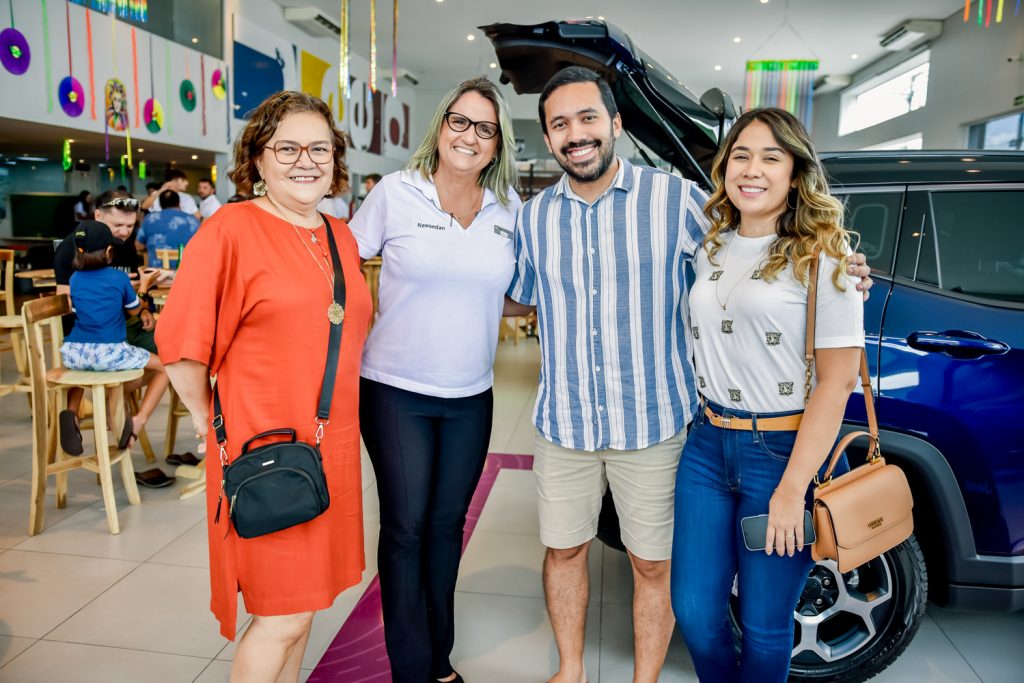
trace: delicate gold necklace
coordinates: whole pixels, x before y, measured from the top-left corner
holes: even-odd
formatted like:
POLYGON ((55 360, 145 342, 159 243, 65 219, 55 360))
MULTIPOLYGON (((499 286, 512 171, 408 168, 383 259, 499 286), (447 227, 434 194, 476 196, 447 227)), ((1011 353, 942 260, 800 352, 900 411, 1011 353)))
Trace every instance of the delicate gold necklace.
POLYGON ((719 285, 722 276, 725 272, 725 268, 732 244, 738 237, 738 232, 730 242, 726 245, 722 263, 722 268, 713 274, 715 282, 715 296, 723 311, 727 310, 727 306, 728 302, 740 284, 746 280, 748 274, 753 272, 763 261, 763 253, 768 245, 762 248, 761 252, 751 265, 732 286, 728 291, 723 302, 719 292, 719 285))
MULTIPOLYGON (((297 237, 328 283, 332 301, 327 310, 327 316, 330 323, 336 325, 341 324, 344 319, 344 307, 334 299, 334 290, 335 280, 333 271, 329 273, 323 266, 321 260, 327 260, 323 250, 320 246, 322 259, 318 259, 303 239, 299 228, 291 221, 284 219, 291 225, 297 237)), ((318 243, 315 234, 311 230, 311 241, 316 244, 318 243)), ((283 212, 271 199, 270 202, 278 211, 283 216, 283 212)))
MULTIPOLYGON (((480 205, 483 199, 482 189, 476 200, 471 206, 478 207, 461 215, 454 212, 445 210, 442 204, 441 210, 450 216, 450 222, 449 227, 453 226, 453 222, 458 222, 461 226, 464 219, 470 219, 470 225, 475 217, 481 210, 480 205)), ((439 196, 439 203, 440 201, 440 194, 439 196)))

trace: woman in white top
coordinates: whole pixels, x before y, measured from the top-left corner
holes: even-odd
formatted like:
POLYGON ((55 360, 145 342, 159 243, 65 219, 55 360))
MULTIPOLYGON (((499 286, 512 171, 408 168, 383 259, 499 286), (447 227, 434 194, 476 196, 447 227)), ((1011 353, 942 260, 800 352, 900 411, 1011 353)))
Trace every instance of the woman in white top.
POLYGON ((845 274, 852 235, 842 228, 843 206, 829 194, 826 176, 803 126, 788 111, 760 108, 743 114, 728 134, 712 167, 713 192, 704 210, 713 224, 695 263, 696 278, 689 299, 697 384, 702 397, 701 411, 691 427, 677 473, 672 578, 673 607, 701 681, 783 683, 787 679, 793 641, 793 612, 813 562, 804 541, 804 520, 810 484, 835 442, 849 395, 855 386, 863 341, 863 303, 854 278, 845 274), (804 408, 805 369, 803 356, 807 287, 812 279, 818 282, 815 373, 809 404, 804 408), (746 549, 740 519, 767 514, 767 531, 760 538, 762 550, 746 549), (738 577, 741 653, 737 659, 728 612, 734 577, 738 577), (809 267, 818 246, 822 249, 817 272, 809 267))
POLYGON ((513 232, 520 201, 512 187, 516 179, 514 138, 507 105, 494 84, 485 78, 463 82, 443 98, 420 146, 405 170, 387 175, 366 198, 350 223, 363 259, 382 255, 378 313, 364 351, 360 392, 361 431, 374 468, 382 515, 378 559, 387 649, 394 682, 462 681, 449 661, 454 639, 453 599, 461 552, 466 512, 483 468, 491 431, 493 364, 505 293, 513 273, 513 232))

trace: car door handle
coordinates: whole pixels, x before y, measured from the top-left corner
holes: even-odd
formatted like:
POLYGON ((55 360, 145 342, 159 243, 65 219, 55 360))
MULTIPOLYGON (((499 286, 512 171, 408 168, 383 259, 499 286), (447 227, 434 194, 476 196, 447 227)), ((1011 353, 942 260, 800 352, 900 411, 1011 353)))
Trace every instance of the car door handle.
POLYGON ((959 352, 974 355, 986 355, 1006 353, 1009 349, 1009 345, 999 341, 990 340, 974 333, 956 332, 937 333, 929 332, 914 332, 907 339, 909 346, 923 351, 946 352, 959 352))

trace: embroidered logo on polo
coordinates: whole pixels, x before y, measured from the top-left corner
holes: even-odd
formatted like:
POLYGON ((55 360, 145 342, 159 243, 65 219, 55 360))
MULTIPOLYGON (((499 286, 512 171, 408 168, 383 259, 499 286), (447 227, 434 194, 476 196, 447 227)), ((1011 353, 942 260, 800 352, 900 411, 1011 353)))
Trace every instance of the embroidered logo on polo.
POLYGON ((782 336, 780 332, 766 332, 766 342, 768 346, 776 346, 780 345, 781 340, 781 336, 782 336))
POLYGON ((511 240, 513 236, 511 231, 498 225, 493 225, 494 233, 507 239, 511 240))
POLYGON ((719 280, 722 275, 724 271, 722 270, 717 270, 712 272, 709 278, 710 281, 715 281, 719 280))
POLYGON ((722 320, 721 325, 721 331, 726 334, 733 334, 733 320, 722 320))
POLYGON ((734 389, 730 388, 728 391, 730 399, 735 402, 739 402, 742 400, 741 393, 740 389, 734 389))
POLYGON ((793 394, 794 382, 790 381, 791 382, 778 382, 778 392, 780 396, 789 396, 793 394))
POLYGON ((692 336, 694 340, 698 340, 700 339, 699 328, 698 326, 692 326, 691 330, 692 332, 692 336))
POLYGON ((435 230, 440 231, 446 230, 446 226, 441 225, 437 224, 432 224, 419 222, 416 224, 418 228, 435 230))

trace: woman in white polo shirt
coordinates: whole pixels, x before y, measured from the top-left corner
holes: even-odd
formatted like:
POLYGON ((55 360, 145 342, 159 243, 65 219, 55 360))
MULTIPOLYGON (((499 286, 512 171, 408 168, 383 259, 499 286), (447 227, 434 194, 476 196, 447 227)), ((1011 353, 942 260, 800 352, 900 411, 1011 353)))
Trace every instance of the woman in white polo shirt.
POLYGON ((453 601, 467 509, 483 468, 491 431, 493 366, 504 296, 513 274, 513 232, 520 201, 513 188, 516 179, 514 138, 507 105, 492 81, 482 78, 464 82, 443 97, 424 139, 405 170, 385 176, 363 202, 350 224, 363 259, 382 254, 378 313, 364 351, 360 392, 361 431, 375 471, 381 514, 378 561, 387 648, 394 682, 462 681, 448 660, 454 643, 453 601))
POLYGON ((805 129, 793 115, 780 109, 754 109, 740 117, 729 132, 712 166, 713 192, 704 209, 712 225, 694 263, 696 278, 689 297, 695 367, 702 406, 690 430, 677 472, 671 586, 673 607, 700 681, 785 683, 793 646, 793 613, 813 562, 804 537, 804 520, 811 480, 831 451, 856 379, 864 341, 862 296, 856 289, 857 280, 845 274, 852 236, 843 228, 843 207, 829 192, 826 176, 805 129), (806 408, 804 351, 808 284, 817 282, 813 385, 806 408), (742 642, 738 659, 728 612, 735 576, 737 581, 742 642), (767 514, 767 527, 750 547, 744 542, 740 519, 767 514), (812 267, 815 248, 822 248, 817 268, 812 267))

